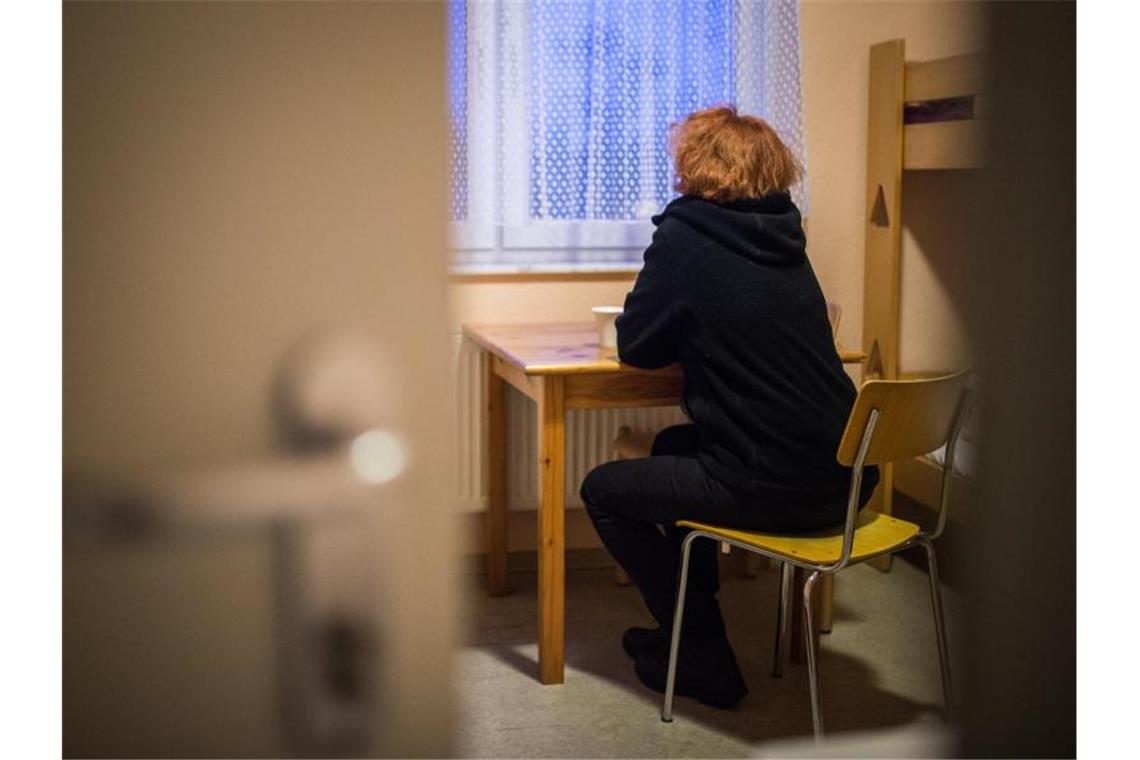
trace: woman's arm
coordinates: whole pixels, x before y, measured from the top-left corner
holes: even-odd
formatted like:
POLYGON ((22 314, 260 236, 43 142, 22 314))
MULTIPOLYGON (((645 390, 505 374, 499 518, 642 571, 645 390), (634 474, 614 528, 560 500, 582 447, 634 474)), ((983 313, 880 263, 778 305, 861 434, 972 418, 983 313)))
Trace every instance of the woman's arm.
POLYGON ((626 296, 623 313, 616 320, 619 359, 626 363, 639 368, 656 369, 678 361, 679 321, 676 263, 672 255, 656 239, 645 252, 643 268, 638 276, 633 289, 626 296))

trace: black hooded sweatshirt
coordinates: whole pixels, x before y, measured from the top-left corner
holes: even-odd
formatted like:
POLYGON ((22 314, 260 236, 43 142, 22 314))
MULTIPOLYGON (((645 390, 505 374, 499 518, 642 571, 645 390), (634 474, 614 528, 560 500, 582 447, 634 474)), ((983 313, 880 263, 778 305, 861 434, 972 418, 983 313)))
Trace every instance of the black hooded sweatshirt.
MULTIPOLYGON (((683 407, 699 431, 699 461, 714 479, 776 507, 829 509, 841 520, 850 482, 850 469, 837 463, 836 454, 856 393, 837 353, 822 292, 805 252, 805 238, 798 210, 787 192, 724 204, 684 195, 652 219, 657 228, 644 257, 644 265, 617 321, 618 349, 622 362, 648 370, 680 362, 684 372, 683 407)), ((863 494, 868 497, 878 478, 877 469, 866 469, 863 494)))

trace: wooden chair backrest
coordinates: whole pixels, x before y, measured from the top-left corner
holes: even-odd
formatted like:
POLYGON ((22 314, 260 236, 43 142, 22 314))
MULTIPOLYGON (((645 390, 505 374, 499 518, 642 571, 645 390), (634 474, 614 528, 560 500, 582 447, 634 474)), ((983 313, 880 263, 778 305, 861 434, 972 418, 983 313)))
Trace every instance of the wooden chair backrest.
POLYGON ((935 450, 947 441, 956 418, 969 371, 962 371, 951 375, 927 379, 894 381, 874 380, 866 382, 859 391, 838 450, 837 459, 842 465, 851 466, 855 461, 867 421, 873 409, 880 413, 865 461, 867 465, 908 460, 935 450))

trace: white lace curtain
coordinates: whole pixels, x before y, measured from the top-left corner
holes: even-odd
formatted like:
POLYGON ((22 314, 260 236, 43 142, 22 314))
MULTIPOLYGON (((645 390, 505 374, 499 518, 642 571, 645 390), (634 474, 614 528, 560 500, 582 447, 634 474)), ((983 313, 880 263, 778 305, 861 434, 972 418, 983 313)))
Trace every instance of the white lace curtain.
MULTIPOLYGON (((792 0, 576 0, 520 2, 504 0, 452 0, 450 19, 450 92, 452 111, 451 212, 458 265, 620 264, 638 260, 653 231, 645 220, 673 199, 671 162, 666 147, 667 127, 694 110, 725 102, 768 120, 805 165, 800 98, 798 4, 792 0)), ((807 192, 800 186, 794 190, 802 208, 807 192)))

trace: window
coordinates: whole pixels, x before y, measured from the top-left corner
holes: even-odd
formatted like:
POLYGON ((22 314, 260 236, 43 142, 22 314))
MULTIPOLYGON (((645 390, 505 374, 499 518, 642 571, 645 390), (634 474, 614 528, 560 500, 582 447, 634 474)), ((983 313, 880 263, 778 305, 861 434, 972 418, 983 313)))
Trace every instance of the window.
MULTIPOLYGON (((800 103, 798 7, 794 1, 722 0, 584 0, 562 1, 454 0, 450 3, 451 209, 455 263, 459 268, 636 267, 654 229, 648 220, 675 196, 666 141, 667 126, 696 109, 730 102, 769 121, 804 161, 800 103)), ((794 189, 802 208, 805 194, 803 187, 794 189)))

